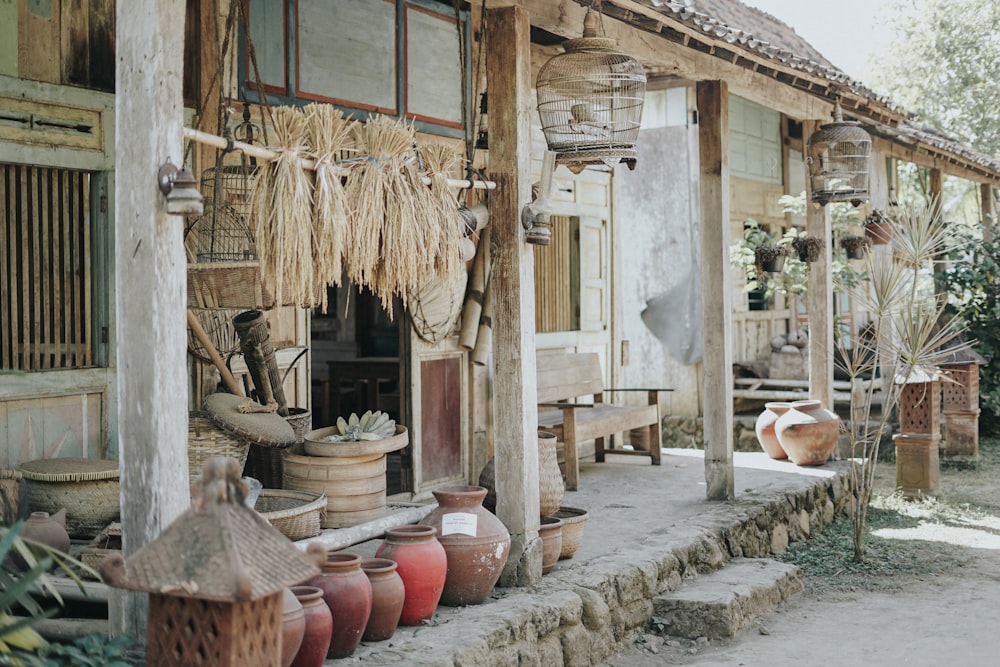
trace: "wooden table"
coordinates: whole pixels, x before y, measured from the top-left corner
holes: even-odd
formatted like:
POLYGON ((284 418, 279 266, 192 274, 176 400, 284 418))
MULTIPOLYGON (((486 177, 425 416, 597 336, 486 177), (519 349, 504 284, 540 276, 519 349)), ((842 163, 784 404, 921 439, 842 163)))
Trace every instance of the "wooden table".
POLYGON ((354 384, 356 396, 364 398, 364 405, 359 400, 356 409, 360 413, 368 409, 375 411, 383 409, 380 381, 392 381, 398 383, 400 378, 400 362, 398 357, 360 357, 352 359, 333 360, 327 361, 328 373, 328 403, 330 419, 335 422, 337 417, 342 416, 340 407, 341 383, 350 382, 354 384))

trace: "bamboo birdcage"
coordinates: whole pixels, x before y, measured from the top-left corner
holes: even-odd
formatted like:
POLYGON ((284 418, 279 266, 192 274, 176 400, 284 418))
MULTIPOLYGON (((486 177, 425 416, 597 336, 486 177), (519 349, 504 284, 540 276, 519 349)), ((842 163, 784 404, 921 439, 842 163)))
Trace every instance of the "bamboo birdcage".
POLYGON ((589 10, 584 22, 583 37, 564 41, 565 52, 550 59, 540 70, 536 83, 540 121, 549 149, 557 154, 556 161, 577 173, 588 165, 601 164, 613 167, 623 161, 633 170, 637 156, 635 148, 638 138, 647 78, 640 63, 630 56, 617 50, 615 39, 597 36, 597 15, 589 10))
POLYGON ((809 168, 812 201, 823 206, 830 202, 848 201, 856 206, 869 199, 869 181, 871 138, 857 121, 843 121, 841 106, 838 100, 833 115, 834 121, 823 125, 809 137, 807 151, 807 161, 809 168))

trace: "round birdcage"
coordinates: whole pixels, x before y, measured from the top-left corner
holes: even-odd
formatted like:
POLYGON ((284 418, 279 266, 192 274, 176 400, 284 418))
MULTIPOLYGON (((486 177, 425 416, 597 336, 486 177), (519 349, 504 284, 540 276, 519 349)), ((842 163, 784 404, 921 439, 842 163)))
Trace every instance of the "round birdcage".
POLYGON ((597 36, 597 15, 589 10, 584 22, 583 37, 563 42, 564 53, 553 57, 540 69, 536 83, 539 116, 549 150, 555 152, 557 163, 564 164, 577 173, 588 165, 601 164, 613 167, 622 161, 634 170, 637 155, 635 148, 639 133, 646 83, 646 76, 640 63, 630 56, 617 50, 615 39, 597 36))
POLYGON ((857 121, 843 121, 841 107, 838 100, 833 115, 834 121, 823 125, 809 137, 807 149, 812 201, 823 206, 830 202, 851 201, 856 207, 869 198, 869 181, 871 138, 857 121))

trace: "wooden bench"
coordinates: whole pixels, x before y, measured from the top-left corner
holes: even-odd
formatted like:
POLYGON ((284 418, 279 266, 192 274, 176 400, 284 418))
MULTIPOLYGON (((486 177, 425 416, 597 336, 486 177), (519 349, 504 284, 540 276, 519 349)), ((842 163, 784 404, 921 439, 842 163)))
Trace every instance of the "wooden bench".
POLYGON ((579 471, 578 443, 595 440, 595 461, 604 462, 606 453, 649 456, 653 465, 659 465, 661 457, 661 430, 658 403, 658 392, 671 389, 608 389, 604 387, 599 355, 592 353, 567 354, 559 353, 540 353, 537 358, 537 376, 540 429, 554 433, 565 446, 565 469, 567 490, 577 490, 579 471), (638 428, 648 428, 648 449, 624 449, 605 446, 605 438, 638 428), (647 404, 639 406, 627 406, 604 403, 603 393, 617 392, 646 392, 647 404), (579 399, 593 395, 593 402, 575 402, 579 399))

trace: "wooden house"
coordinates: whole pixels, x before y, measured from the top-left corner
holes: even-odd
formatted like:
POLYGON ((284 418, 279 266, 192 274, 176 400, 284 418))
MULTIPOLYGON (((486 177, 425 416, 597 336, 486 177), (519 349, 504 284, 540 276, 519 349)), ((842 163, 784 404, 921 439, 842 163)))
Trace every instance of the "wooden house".
MULTIPOLYGON (((905 112, 839 71, 784 25, 733 0, 537 0, 466 2, 432 0, 249 0, 228 31, 229 3, 200 0, 0 2, 0 415, 0 468, 33 458, 59 456, 111 457, 121 460, 125 557, 152 539, 188 506, 185 417, 215 380, 188 352, 185 223, 167 213, 156 175, 163 164, 193 164, 197 174, 214 164, 214 151, 184 141, 184 128, 196 125, 217 134, 219 109, 270 104, 332 103, 361 119, 373 112, 412 120, 421 135, 463 147, 478 138, 482 94, 488 92, 484 148, 474 150, 474 164, 496 187, 489 194, 493 346, 480 366, 454 333, 432 343, 420 335, 407 312, 387 313, 348 285, 332 292, 335 315, 280 308, 268 315, 291 402, 312 409, 317 428, 350 406, 390 410, 410 428, 411 446, 398 458, 395 488, 400 500, 425 501, 437 485, 475 480, 489 455, 497 459, 498 512, 514 539, 507 584, 524 584, 539 578, 536 353, 573 351, 599 354, 607 386, 672 386, 660 403, 661 414, 702 415, 705 424, 707 497, 732 497, 733 362, 759 355, 763 342, 797 324, 787 303, 767 311, 749 311, 742 283, 729 266, 729 246, 748 217, 782 228, 791 223, 776 205, 777 196, 805 188, 804 140, 832 115, 834 99, 873 136, 871 205, 887 205, 893 160, 929 166, 938 185, 945 173, 981 183, 984 214, 992 211, 1000 163, 912 124, 905 112), (521 219, 540 174, 544 147, 533 88, 538 71, 566 39, 580 36, 587 9, 600 10, 602 31, 642 64, 649 80, 637 168, 556 169, 552 191, 553 242, 547 247, 527 244, 521 219), (677 314, 665 351, 642 315, 659 302, 677 314), (304 349, 312 361, 293 363, 304 349)), ((833 313, 828 249, 808 278, 812 395, 831 402, 833 313)), ((830 238, 830 219, 823 209, 810 209, 803 226, 811 233, 830 238)), ((117 627, 144 628, 134 599, 115 613, 117 627)))

